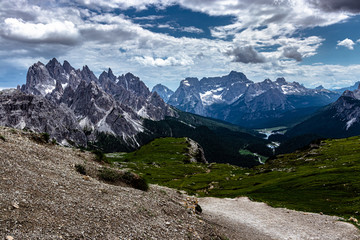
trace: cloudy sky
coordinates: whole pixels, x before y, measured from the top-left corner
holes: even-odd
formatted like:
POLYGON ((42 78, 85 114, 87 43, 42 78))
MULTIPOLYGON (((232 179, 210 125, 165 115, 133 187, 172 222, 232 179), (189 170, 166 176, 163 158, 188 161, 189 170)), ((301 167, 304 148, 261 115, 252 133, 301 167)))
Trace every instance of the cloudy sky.
POLYGON ((150 88, 157 83, 162 83, 173 89, 177 88, 179 81, 187 77, 200 77, 219 76, 227 74, 232 70, 243 72, 253 81, 261 81, 267 78, 285 77, 289 81, 297 81, 308 87, 315 87, 321 84, 328 88, 333 88, 351 85, 360 79, 360 0, 354 0, 115 0, 15 0, 11 1, 0 0, 0 88, 14 87, 25 82, 28 67, 38 61, 46 63, 54 56, 60 61, 68 60, 76 69, 86 65, 98 75, 104 70, 110 67, 116 75, 131 72, 140 77, 150 88))

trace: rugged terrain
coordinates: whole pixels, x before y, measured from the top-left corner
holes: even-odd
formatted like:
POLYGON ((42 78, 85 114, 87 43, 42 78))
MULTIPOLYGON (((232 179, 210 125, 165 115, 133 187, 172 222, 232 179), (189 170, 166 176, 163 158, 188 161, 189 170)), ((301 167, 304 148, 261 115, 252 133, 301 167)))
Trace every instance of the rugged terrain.
POLYGON ((279 155, 266 161, 265 165, 260 165, 250 169, 227 164, 213 163, 208 164, 200 163, 190 163, 184 153, 188 146, 184 139, 169 138, 156 140, 131 153, 108 154, 108 160, 122 167, 131 169, 142 176, 150 182, 182 190, 203 197, 230 197, 247 196, 255 200, 265 202, 272 206, 289 208, 297 210, 340 216, 347 219, 354 218, 359 219, 360 197, 360 177, 357 173, 360 169, 360 137, 351 137, 353 138, 320 141, 312 144, 308 148, 289 154, 279 155))
POLYGON ((0 237, 11 236, 15 239, 219 239, 224 233, 221 227, 216 227, 208 223, 199 215, 193 213, 191 199, 173 190, 154 185, 146 192, 123 186, 117 186, 102 182, 95 178, 82 175, 75 170, 75 164, 84 164, 99 168, 104 166, 93 161, 95 155, 72 148, 66 148, 55 145, 35 142, 33 138, 36 134, 0 127, 0 154, 1 158, 0 173, 0 237))
MULTIPOLYGON (((75 69, 65 60, 62 65, 54 58, 46 64, 38 62, 29 67, 25 84, 17 89, 0 91, 0 125, 22 129, 27 129, 37 132, 47 132, 51 138, 64 145, 79 146, 94 148, 100 148, 105 152, 124 151, 132 151, 156 138, 163 137, 190 137, 202 145, 206 156, 210 162, 226 162, 243 166, 253 166, 259 164, 258 159, 250 155, 246 156, 239 154, 239 150, 248 147, 252 151, 268 157, 272 155, 272 151, 266 147, 268 141, 254 131, 246 129, 223 122, 210 119, 177 110, 165 103, 157 93, 157 91, 151 92, 139 78, 130 73, 115 76, 110 68, 98 77, 86 66, 81 69, 75 69)), ((164 88, 158 91, 171 91, 164 88)))
MULTIPOLYGON (((148 191, 137 190, 123 184, 114 185, 101 181, 94 174, 81 175, 74 166, 83 165, 88 169, 103 169, 107 164, 94 162, 95 156, 91 153, 43 142, 42 135, 1 127, 0 132, 1 177, 0 192, 0 236, 9 239, 199 239, 325 239, 360 239, 359 231, 351 224, 338 221, 337 217, 273 208, 261 203, 252 202, 246 198, 230 199, 200 198, 190 197, 174 190, 156 185, 151 185, 148 191), (203 209, 202 213, 194 213, 198 202, 203 209)), ((190 140, 189 145, 195 145, 190 140)))
POLYGON ((279 126, 279 124, 292 124, 301 120, 305 117, 314 112, 320 107, 334 102, 341 94, 324 89, 310 89, 303 86, 296 82, 288 82, 283 78, 279 78, 274 81, 267 79, 261 82, 254 82, 250 80, 241 72, 232 71, 228 75, 220 77, 212 77, 199 79, 195 78, 187 78, 181 81, 180 85, 173 95, 169 99, 168 103, 184 111, 223 120, 246 127, 259 128, 279 126))
POLYGON ((161 84, 158 84, 153 87, 152 92, 157 92, 158 95, 166 102, 168 102, 170 98, 174 93, 172 90, 161 84))

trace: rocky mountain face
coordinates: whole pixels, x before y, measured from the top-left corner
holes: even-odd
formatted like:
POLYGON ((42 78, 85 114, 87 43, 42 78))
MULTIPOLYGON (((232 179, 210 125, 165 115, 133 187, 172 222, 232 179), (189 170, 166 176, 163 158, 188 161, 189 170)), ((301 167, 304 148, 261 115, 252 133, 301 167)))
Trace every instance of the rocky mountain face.
POLYGON ((70 141, 75 142, 81 145, 85 145, 87 141, 86 135, 84 134, 83 130, 78 123, 75 114, 67 108, 55 104, 47 99, 40 96, 24 93, 18 90, 5 90, 0 92, 0 125, 24 129, 29 129, 38 132, 47 132, 58 141, 67 144, 66 141, 70 141))
POLYGON ((228 121, 235 124, 239 124, 248 127, 267 127, 275 123, 276 121, 287 117, 286 113, 290 111, 300 111, 296 116, 301 115, 301 109, 308 109, 304 112, 304 116, 310 112, 309 108, 317 109, 334 101, 339 97, 339 94, 325 89, 308 89, 296 82, 289 83, 283 78, 279 78, 275 81, 267 79, 262 82, 255 83, 251 81, 242 73, 232 71, 230 74, 222 77, 204 78, 200 80, 196 78, 187 78, 181 81, 180 86, 170 98, 168 103, 182 110, 201 115, 228 121))
POLYGON ((98 79, 88 66, 75 70, 66 60, 62 65, 54 58, 45 65, 40 62, 36 63, 29 68, 27 75, 26 83, 21 87, 21 91, 4 92, 1 96, 1 110, 4 114, 0 118, 3 125, 21 128, 26 128, 40 132, 46 132, 59 141, 68 140, 83 145, 88 141, 94 141, 98 132, 102 132, 120 137, 130 145, 138 145, 135 136, 139 133, 144 131, 143 118, 155 121, 161 120, 168 116, 175 116, 175 112, 166 104, 156 92, 151 93, 144 83, 137 77, 130 73, 116 77, 111 69, 102 73, 98 79))
POLYGON ((137 77, 130 73, 116 77, 113 74, 111 69, 109 69, 108 72, 104 71, 99 78, 100 85, 104 91, 113 96, 115 100, 116 100, 124 105, 128 106, 133 110, 140 116, 144 118, 155 120, 162 120, 166 116, 173 116, 174 114, 171 108, 167 105, 165 103, 158 94, 154 92, 152 93, 142 81, 137 77))
POLYGON ((341 94, 345 91, 347 90, 352 91, 356 90, 356 88, 357 90, 360 84, 360 81, 358 81, 354 83, 354 85, 338 89, 335 89, 331 90, 337 92, 341 94))
POLYGON ((166 102, 168 102, 170 98, 174 93, 172 90, 161 84, 158 84, 153 87, 152 92, 157 92, 158 95, 166 102))
POLYGON ((315 134, 322 137, 331 138, 349 137, 350 136, 360 135, 360 88, 353 91, 346 90, 342 95, 337 101, 326 107, 305 121, 295 126, 287 132, 287 136, 291 137, 306 134, 315 134))

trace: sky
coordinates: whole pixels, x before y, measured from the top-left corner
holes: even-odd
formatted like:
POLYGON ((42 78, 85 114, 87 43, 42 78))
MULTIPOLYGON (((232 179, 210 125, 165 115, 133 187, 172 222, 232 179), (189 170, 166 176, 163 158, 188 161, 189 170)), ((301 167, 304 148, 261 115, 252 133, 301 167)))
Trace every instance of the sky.
POLYGON ((0 0, 0 89, 25 84, 27 69, 39 60, 45 64, 54 57, 61 62, 67 60, 76 69, 86 65, 97 75, 110 67, 117 76, 131 71, 145 82, 150 89, 157 83, 161 83, 175 90, 181 80, 187 77, 206 77, 227 75, 232 70, 242 72, 251 80, 257 82, 269 78, 274 80, 278 77, 285 77, 287 81, 296 81, 308 87, 314 87, 322 85, 326 88, 336 88, 349 86, 360 80, 360 0, 354 0, 115 0, 0 0))

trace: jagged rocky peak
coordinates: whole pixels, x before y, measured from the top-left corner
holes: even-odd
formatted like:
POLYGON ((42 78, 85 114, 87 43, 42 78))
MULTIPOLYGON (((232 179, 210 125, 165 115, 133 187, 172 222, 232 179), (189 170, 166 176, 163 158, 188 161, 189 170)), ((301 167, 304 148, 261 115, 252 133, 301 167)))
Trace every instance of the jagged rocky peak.
POLYGON ((87 82, 92 82, 90 81, 98 82, 98 80, 96 76, 94 74, 89 68, 86 64, 82 69, 80 73, 81 73, 81 75, 82 79, 86 81, 87 82))
POLYGON ((150 91, 145 84, 145 83, 140 80, 139 77, 136 76, 131 73, 128 73, 124 75, 118 77, 118 82, 117 84, 121 86, 127 90, 132 92, 139 96, 146 96, 150 95, 150 91))
POLYGON ((285 78, 281 77, 282 78, 277 78, 275 82, 276 83, 280 85, 286 85, 287 84, 287 80, 286 82, 285 78))
POLYGON ((161 84, 158 84, 153 87, 152 92, 157 92, 162 99, 166 102, 168 102, 170 98, 174 93, 172 90, 165 86, 161 84))
POLYGON ((232 71, 227 75, 229 79, 239 81, 245 82, 249 82, 250 81, 246 76, 246 75, 241 72, 233 71, 232 71))
POLYGON ((70 74, 72 71, 76 71, 75 70, 70 64, 67 60, 64 60, 63 67, 66 72, 70 74))
POLYGON ((56 84, 56 79, 52 78, 48 70, 44 64, 39 61, 39 62, 36 63, 29 67, 27 74, 26 80, 26 84, 22 86, 22 91, 32 94, 37 95, 41 95, 45 96, 47 94, 52 92, 55 88, 56 84))
POLYGON ((321 90, 326 89, 321 85, 320 85, 316 87, 315 90, 321 90))
POLYGON ((263 83, 268 83, 266 84, 272 83, 274 83, 268 78, 264 80, 263 83))
POLYGON ((113 73, 110 67, 107 72, 105 71, 102 72, 99 77, 99 82, 102 83, 107 80, 112 80, 110 81, 116 82, 117 78, 113 73))
POLYGON ((56 58, 51 59, 46 65, 47 70, 48 69, 50 76, 63 84, 65 84, 68 82, 69 78, 69 76, 63 67, 57 60, 56 58))

